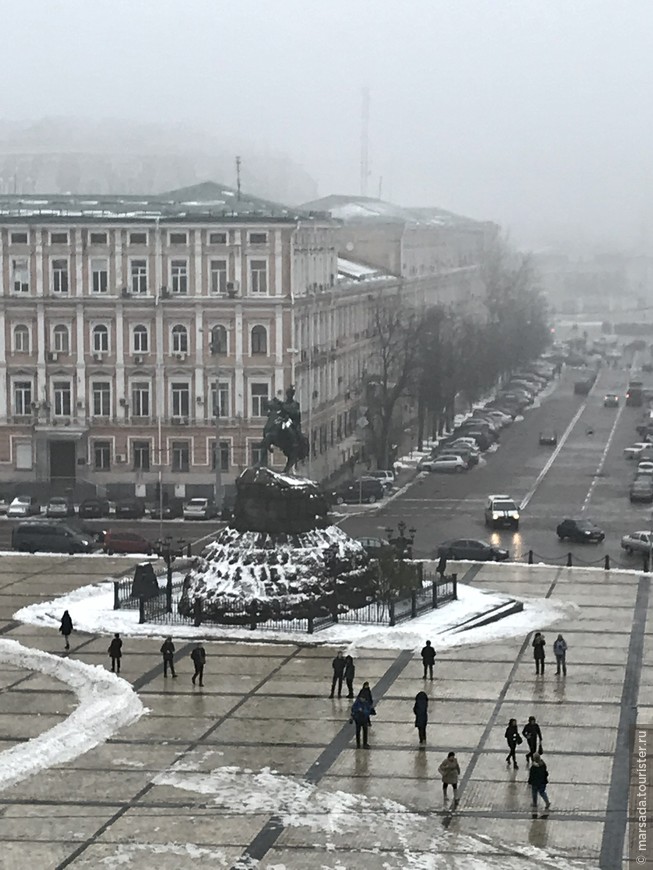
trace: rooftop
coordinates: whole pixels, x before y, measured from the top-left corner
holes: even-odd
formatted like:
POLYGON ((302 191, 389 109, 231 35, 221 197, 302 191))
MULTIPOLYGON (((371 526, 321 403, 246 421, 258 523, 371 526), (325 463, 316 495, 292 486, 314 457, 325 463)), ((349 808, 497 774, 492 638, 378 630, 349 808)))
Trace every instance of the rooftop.
POLYGON ((417 225, 427 225, 439 227, 469 227, 484 223, 437 207, 407 208, 377 198, 334 194, 303 204, 302 208, 310 212, 327 212, 332 218, 341 220, 346 223, 369 221, 397 223, 417 225))

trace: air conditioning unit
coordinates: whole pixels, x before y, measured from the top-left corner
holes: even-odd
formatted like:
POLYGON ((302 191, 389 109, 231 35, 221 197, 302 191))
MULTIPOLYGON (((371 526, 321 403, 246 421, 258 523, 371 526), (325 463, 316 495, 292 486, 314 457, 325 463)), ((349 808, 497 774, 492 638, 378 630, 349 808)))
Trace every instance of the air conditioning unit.
POLYGON ((137 365, 142 365, 144 361, 144 359, 142 355, 135 355, 134 358, 134 363, 137 365))
POLYGON ((125 454, 116 454, 116 462, 121 463, 123 463, 127 462, 127 455, 125 454))
POLYGON ((78 400, 76 404, 77 409, 82 410, 84 409, 85 405, 84 401, 82 400, 78 400))
POLYGON ((180 361, 185 361, 187 357, 187 353, 175 353, 175 358, 180 361))
POLYGON ((189 425, 189 418, 184 416, 174 416, 172 419, 172 423, 175 425, 189 425))
POLYGON ((93 357, 94 361, 98 362, 102 361, 104 356, 103 352, 99 352, 97 351, 93 353, 93 357))
POLYGON ((54 352, 48 352, 47 355, 47 360, 50 362, 56 362, 58 359, 58 353, 54 352))

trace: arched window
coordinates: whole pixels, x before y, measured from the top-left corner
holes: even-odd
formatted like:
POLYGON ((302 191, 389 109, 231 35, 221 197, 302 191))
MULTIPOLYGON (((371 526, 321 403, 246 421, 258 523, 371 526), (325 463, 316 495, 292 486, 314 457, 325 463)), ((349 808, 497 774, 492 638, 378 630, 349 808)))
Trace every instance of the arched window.
POLYGON ((251 334, 251 354, 267 354, 267 331, 265 327, 260 325, 252 327, 251 334))
POLYGON ((216 354, 221 354, 226 355, 228 352, 228 346, 227 331, 224 325, 215 325, 211 332, 211 353, 216 354))
POLYGON ((188 353, 188 332, 185 326, 179 324, 172 327, 172 353, 188 353))
POLYGON ((134 327, 133 334, 133 349, 134 353, 145 353, 149 352, 149 337, 147 327, 143 325, 138 325, 134 327))
POLYGON ((14 348, 15 352, 30 353, 30 331, 27 325, 20 324, 14 328, 14 348))
POLYGON ((68 354, 70 350, 69 337, 69 331, 67 326, 63 325, 56 325, 53 330, 53 350, 58 353, 68 354))
POLYGON ((93 352, 96 353, 109 352, 109 333, 107 325, 98 325, 93 328, 92 336, 93 342, 93 352))

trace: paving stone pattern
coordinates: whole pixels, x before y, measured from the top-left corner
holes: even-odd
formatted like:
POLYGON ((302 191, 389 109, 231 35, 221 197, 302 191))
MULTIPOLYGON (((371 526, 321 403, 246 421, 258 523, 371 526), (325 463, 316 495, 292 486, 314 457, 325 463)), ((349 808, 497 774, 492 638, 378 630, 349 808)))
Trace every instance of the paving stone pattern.
MULTIPOLYGON (((653 624, 647 621, 649 580, 646 576, 553 569, 545 576, 510 566, 493 566, 473 579, 478 588, 491 588, 500 577, 503 590, 520 595, 548 595, 582 603, 581 618, 546 630, 548 656, 545 677, 535 677, 529 637, 439 653, 434 682, 422 680, 421 662, 411 652, 362 650, 356 657, 357 685, 369 678, 378 704, 368 752, 355 749, 347 699, 328 699, 333 648, 284 644, 208 643, 204 690, 192 686, 188 644, 179 640, 178 680, 163 679, 157 639, 125 639, 122 676, 136 687, 150 714, 75 761, 41 773, 0 793, 0 866, 5 870, 121 867, 192 868, 400 868, 412 866, 405 853, 429 855, 436 835, 442 867, 474 867, 470 851, 475 842, 488 868, 501 867, 523 847, 538 847, 587 868, 633 866, 621 856, 627 846, 628 728, 635 724, 639 700, 647 706, 642 715, 653 722, 653 677, 641 673, 642 661, 653 661, 653 624), (173 766, 209 775, 217 768, 230 767, 255 773, 267 767, 319 793, 369 798, 369 814, 357 805, 347 823, 286 819, 281 811, 220 806, 212 796, 155 781, 173 766), (520 770, 506 770, 504 731, 510 716, 522 724, 534 714, 542 727, 553 808, 548 818, 532 818, 523 744, 519 749, 520 770), (463 772, 460 806, 454 814, 444 805, 437 767, 449 750, 456 750, 463 772), (431 700, 427 747, 419 749, 412 714, 415 693, 425 688, 431 700), (568 677, 556 677, 552 646, 559 629, 569 642, 568 677), (400 819, 386 801, 395 801, 413 814, 400 819)), ((54 631, 16 624, 11 615, 27 602, 48 599, 127 568, 124 560, 15 556, 0 560, 0 635, 63 656, 61 636, 54 631)), ((0 751, 62 722, 77 704, 73 692, 53 679, 0 664, 0 751)), ((90 664, 107 664, 106 638, 74 633, 70 655, 90 664)))

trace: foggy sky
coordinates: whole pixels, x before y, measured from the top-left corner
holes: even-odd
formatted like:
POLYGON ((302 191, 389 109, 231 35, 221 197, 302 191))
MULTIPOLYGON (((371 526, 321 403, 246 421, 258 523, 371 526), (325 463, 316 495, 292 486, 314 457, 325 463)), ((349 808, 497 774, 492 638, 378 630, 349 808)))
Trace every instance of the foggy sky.
POLYGON ((371 89, 369 192, 375 196, 383 177, 382 197, 407 205, 435 205, 503 223, 516 238, 538 246, 570 236, 636 247, 653 224, 651 165, 653 122, 651 115, 653 3, 649 0, 355 0, 11 0, 0 0, 4 37, 1 57, 0 118, 29 119, 57 115, 176 122, 183 128, 202 127, 235 143, 254 143, 287 153, 319 181, 320 194, 359 192, 361 88, 371 89))

